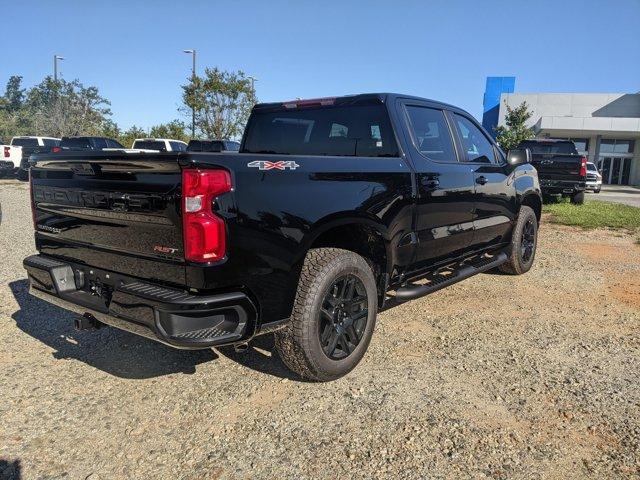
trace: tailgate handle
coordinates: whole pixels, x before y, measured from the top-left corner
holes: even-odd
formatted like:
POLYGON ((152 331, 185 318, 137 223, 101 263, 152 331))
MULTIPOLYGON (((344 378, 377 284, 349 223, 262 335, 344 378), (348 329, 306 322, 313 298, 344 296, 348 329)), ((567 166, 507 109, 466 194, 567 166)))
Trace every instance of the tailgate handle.
POLYGON ((554 163, 554 160, 543 160, 539 163, 542 165, 549 165, 554 163))

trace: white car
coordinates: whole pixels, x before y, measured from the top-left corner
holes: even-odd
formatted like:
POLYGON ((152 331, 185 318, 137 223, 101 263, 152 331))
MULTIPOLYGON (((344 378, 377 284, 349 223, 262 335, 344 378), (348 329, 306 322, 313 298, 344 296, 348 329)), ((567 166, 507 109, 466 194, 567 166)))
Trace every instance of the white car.
POLYGON ((186 143, 182 141, 173 139, 151 138, 144 138, 140 139, 135 139, 131 148, 136 150, 162 152, 175 152, 186 151, 187 147, 186 143))
POLYGON ((9 145, 0 145, 0 175, 4 175, 17 172, 19 177, 26 177, 28 168, 28 159, 31 154, 47 150, 59 145, 61 139, 52 137, 30 136, 18 136, 13 137, 9 145))
POLYGON ((590 190, 598 194, 601 190, 602 180, 602 176, 598 170, 595 164, 591 162, 587 162, 587 169, 586 190, 590 190))

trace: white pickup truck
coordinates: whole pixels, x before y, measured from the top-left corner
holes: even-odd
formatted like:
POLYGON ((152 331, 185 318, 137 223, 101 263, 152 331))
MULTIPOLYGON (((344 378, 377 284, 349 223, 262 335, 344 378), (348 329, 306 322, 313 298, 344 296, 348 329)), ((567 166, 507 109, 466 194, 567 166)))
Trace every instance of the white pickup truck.
POLYGON ((131 148, 136 150, 149 151, 164 151, 169 152, 186 151, 187 147, 186 143, 182 141, 173 139, 153 138, 142 138, 140 139, 135 139, 131 148))
POLYGON ((36 136, 17 136, 13 137, 9 145, 0 145, 0 176, 4 176, 16 173, 18 177, 23 179, 27 177, 28 164, 27 163, 30 155, 36 153, 49 150, 53 147, 58 146, 60 142, 60 138, 36 136))

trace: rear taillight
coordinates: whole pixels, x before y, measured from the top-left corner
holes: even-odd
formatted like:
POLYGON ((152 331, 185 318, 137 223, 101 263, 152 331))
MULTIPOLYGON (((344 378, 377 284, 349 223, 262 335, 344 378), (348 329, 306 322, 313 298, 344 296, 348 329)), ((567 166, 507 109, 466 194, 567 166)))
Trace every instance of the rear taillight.
POLYGON ((4 146, 4 157, 7 158, 10 156, 10 147, 8 146, 4 146))
POLYGON ((184 169, 182 173, 182 192, 184 247, 186 260, 200 263, 216 261, 222 259, 226 252, 226 232, 224 220, 213 211, 213 204, 216 197, 230 191, 232 187, 229 171, 221 170, 184 169))
POLYGON ((53 152, 51 153, 58 153, 62 151, 62 148, 58 146, 54 146, 51 151, 53 152))
POLYGON ((581 159, 580 176, 585 177, 586 177, 587 173, 587 159, 586 157, 582 157, 581 159))

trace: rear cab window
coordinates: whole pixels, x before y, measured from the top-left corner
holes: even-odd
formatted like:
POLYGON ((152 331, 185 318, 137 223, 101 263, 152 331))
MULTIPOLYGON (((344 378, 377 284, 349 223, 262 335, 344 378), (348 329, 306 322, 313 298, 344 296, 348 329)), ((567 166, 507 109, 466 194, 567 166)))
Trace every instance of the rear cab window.
POLYGON ((134 144, 132 148, 136 149, 155 150, 162 151, 166 151, 166 146, 164 141, 144 140, 134 141, 134 144))
POLYGON ((295 155, 335 156, 382 157, 397 157, 399 152, 386 107, 379 101, 372 100, 359 103, 321 105, 255 109, 248 124, 244 142, 241 152, 248 153, 295 155))
POLYGON ((39 145, 38 140, 34 138, 13 138, 11 144, 12 146, 31 147, 38 147, 39 145))
POLYGON ((567 154, 578 155, 578 152, 573 142, 569 141, 524 141, 520 143, 520 148, 529 148, 532 154, 567 154))
POLYGON ((92 148, 90 144, 89 139, 82 137, 77 138, 63 138, 60 144, 61 147, 72 148, 78 148, 85 149, 92 148))

